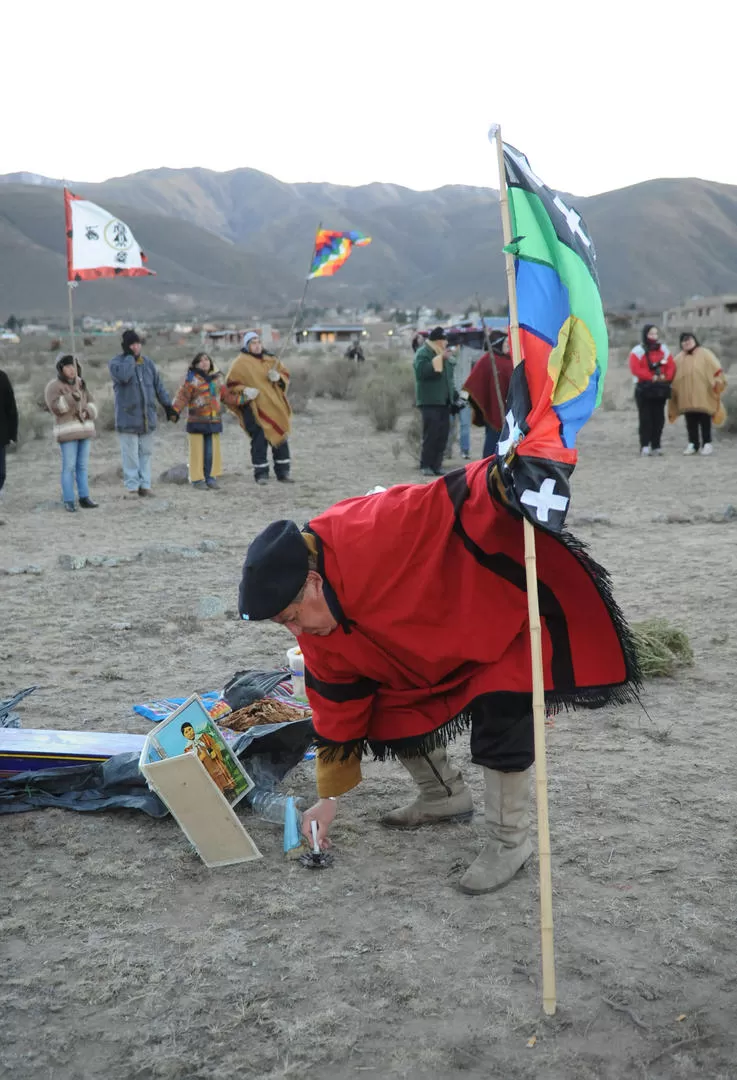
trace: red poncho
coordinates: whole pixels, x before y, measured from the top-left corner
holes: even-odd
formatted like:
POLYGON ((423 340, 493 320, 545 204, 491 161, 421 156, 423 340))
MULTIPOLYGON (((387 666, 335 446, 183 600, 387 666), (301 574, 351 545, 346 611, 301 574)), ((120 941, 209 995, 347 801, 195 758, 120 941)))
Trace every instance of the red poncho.
POLYGON ((511 356, 493 351, 493 361, 489 352, 484 353, 473 367, 463 386, 482 413, 485 423, 500 433, 504 423, 504 408, 513 370, 513 362, 511 356), (492 363, 496 368, 499 385, 499 394, 498 396, 492 363), (500 394, 502 403, 501 409, 499 402, 500 394))
MULTIPOLYGON (((383 493, 343 501, 311 521, 309 528, 317 536, 326 596, 341 624, 329 637, 303 635, 298 639, 305 658, 307 691, 319 744, 342 747, 345 752, 370 744, 375 753, 422 748, 422 739, 449 723, 448 732, 474 698, 482 694, 531 691, 530 644, 523 550, 523 523, 490 495, 487 478, 490 460, 473 463, 431 484, 396 486, 383 493)), ((565 541, 537 530, 537 558, 547 699, 558 703, 626 697, 636 670, 626 625, 610 594, 606 575, 570 537, 565 541)))

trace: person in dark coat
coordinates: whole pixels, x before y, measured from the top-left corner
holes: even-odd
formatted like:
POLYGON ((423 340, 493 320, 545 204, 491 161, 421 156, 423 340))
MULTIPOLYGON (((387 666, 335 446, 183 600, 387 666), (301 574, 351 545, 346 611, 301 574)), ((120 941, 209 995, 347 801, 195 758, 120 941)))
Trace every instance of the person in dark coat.
POLYGON ((4 485, 6 477, 6 449, 9 444, 17 442, 18 436, 18 414, 14 392, 9 377, 4 371, 0 370, 0 492, 4 485))

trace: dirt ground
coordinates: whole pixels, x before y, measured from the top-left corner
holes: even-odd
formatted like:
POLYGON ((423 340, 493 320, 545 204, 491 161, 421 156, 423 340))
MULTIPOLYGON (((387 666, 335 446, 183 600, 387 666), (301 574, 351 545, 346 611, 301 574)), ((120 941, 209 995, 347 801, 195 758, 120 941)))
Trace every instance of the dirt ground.
MULTIPOLYGON (((737 522, 709 520, 737 502, 737 440, 720 440, 713 458, 684 458, 682 426, 667 429, 663 459, 638 458, 632 409, 599 412, 582 434, 570 524, 613 574, 619 599, 630 620, 663 614, 687 630, 695 650, 695 667, 646 685, 642 707, 559 715, 548 732, 558 998, 557 1016, 542 1017, 536 858, 501 893, 472 899, 457 891, 457 879, 484 843, 482 820, 397 835, 380 829, 377 816, 410 792, 399 765, 367 764, 365 783, 339 802, 334 868, 317 876, 283 860, 280 829, 243 815, 265 858, 258 862, 208 872, 189 848, 175 823, 125 811, 88 815, 50 809, 2 817, 0 1072, 17 1080, 287 1078, 334 1080, 351 1077, 585 1080, 737 1078, 735 935, 735 699, 737 662, 735 549, 737 522)), ((100 437, 91 456, 95 512, 66 515, 58 502, 57 450, 47 441, 30 442, 11 458, 0 532, 0 568, 35 563, 44 573, 1 578, 0 696, 36 682, 41 688, 22 705, 23 726, 145 732, 131 705, 142 700, 220 687, 237 667, 279 665, 292 639, 274 626, 244 626, 233 616, 241 564, 248 540, 271 519, 286 516, 302 521, 342 497, 419 478, 401 433, 376 435, 348 402, 317 401, 295 421, 293 485, 255 488, 241 431, 228 425, 224 438, 225 474, 220 494, 158 484, 156 500, 124 501, 114 435, 100 437), (154 543, 196 544, 205 537, 217 541, 216 551, 195 560, 172 556, 110 568, 60 569, 60 554, 134 554, 154 543), (197 602, 206 595, 222 597, 227 615, 198 620, 197 602)), ((184 459, 185 435, 169 425, 157 438, 154 474, 184 459)), ((481 780, 463 739, 451 751, 465 769, 481 809, 481 780)), ((313 768, 305 763, 289 778, 290 790, 313 799, 313 768)))

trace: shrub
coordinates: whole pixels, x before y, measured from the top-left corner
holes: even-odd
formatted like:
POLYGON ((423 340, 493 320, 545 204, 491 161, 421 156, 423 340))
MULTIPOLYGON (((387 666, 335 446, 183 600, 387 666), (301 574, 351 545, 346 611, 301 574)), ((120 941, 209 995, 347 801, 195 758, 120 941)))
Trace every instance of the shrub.
POLYGON ((359 399, 361 408, 370 418, 376 431, 380 432, 393 431, 396 427, 397 421, 401 411, 401 404, 397 391, 397 387, 392 379, 386 379, 379 376, 372 376, 361 388, 359 399))
POLYGON ((51 422, 48 414, 42 410, 32 401, 19 402, 18 447, 28 442, 43 438, 51 432, 51 422))
POLYGON ((305 367, 292 370, 289 382, 288 398, 294 414, 304 413, 307 409, 310 398, 313 394, 315 381, 313 373, 310 368, 305 367))
POLYGON ((737 434, 737 364, 726 372, 726 376, 728 385, 726 390, 722 396, 722 402, 726 409, 727 413, 727 419, 721 430, 733 434, 737 434))
POLYGON ((115 430, 114 404, 114 398, 112 388, 108 386, 93 393, 94 403, 97 408, 97 416, 95 423, 97 431, 102 432, 111 432, 115 430))
POLYGON ((411 416, 405 435, 406 442, 411 454, 414 458, 419 460, 421 447, 422 433, 422 419, 419 410, 414 410, 411 416))
POLYGON ((327 397, 337 400, 354 400, 358 394, 360 371, 360 365, 344 357, 336 357, 314 368, 314 393, 316 397, 327 397))

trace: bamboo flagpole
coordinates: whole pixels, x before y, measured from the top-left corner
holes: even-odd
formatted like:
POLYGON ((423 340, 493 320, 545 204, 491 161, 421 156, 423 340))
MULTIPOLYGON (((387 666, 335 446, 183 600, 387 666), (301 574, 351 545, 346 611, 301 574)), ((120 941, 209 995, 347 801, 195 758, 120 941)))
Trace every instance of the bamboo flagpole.
POLYGON ((72 225, 71 214, 67 198, 67 182, 64 178, 62 185, 62 191, 64 203, 66 243, 67 280, 68 302, 68 319, 70 342, 70 353, 76 357, 76 345, 74 323, 73 300, 73 291, 77 284, 72 280, 71 235, 72 225))
POLYGON ((72 281, 68 281, 68 313, 69 321, 70 349, 71 355, 76 356, 76 349, 73 304, 73 291, 77 284, 72 281))
MULTIPOLYGON (((524 518, 524 546, 532 667, 532 694, 535 752, 540 898, 543 999, 543 1009, 548 1016, 556 1013, 556 997, 552 897, 551 849, 550 844, 546 756, 544 679, 537 571, 535 529, 529 520, 524 518)), ((514 367, 522 361, 519 329, 514 256, 506 249, 505 260, 510 322, 510 342, 514 367)), ((495 139, 499 174, 499 195, 505 250, 513 240, 507 190, 501 127, 495 124, 489 131, 489 139, 495 139)))
POLYGON ((287 338, 278 356, 278 361, 281 362, 290 345, 293 344, 292 339, 296 329, 298 321, 304 307, 308 287, 310 279, 310 274, 317 249, 317 239, 322 227, 322 222, 320 222, 315 233, 309 267, 305 280, 302 296, 297 306, 287 338))

